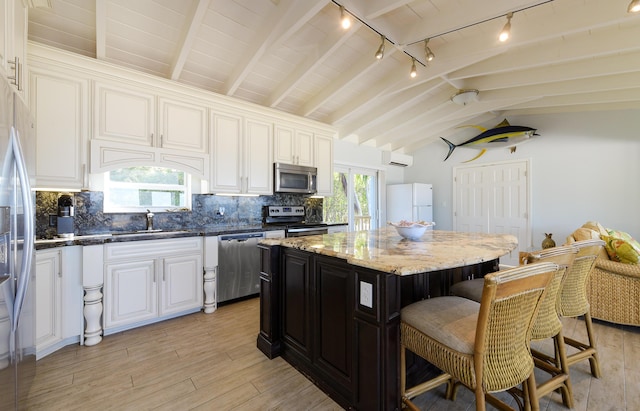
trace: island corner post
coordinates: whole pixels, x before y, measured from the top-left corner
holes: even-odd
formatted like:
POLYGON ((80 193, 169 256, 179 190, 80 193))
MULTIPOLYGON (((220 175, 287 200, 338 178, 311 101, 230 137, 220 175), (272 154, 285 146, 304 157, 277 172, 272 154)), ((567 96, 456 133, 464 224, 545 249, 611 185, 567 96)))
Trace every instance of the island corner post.
MULTIPOLYGON (((498 258, 451 267, 402 275, 353 264, 350 260, 326 251, 318 252, 319 247, 308 247, 314 237, 321 239, 328 236, 312 236, 303 240, 289 241, 265 240, 259 246, 261 257, 260 290, 260 331, 257 338, 257 347, 270 359, 280 356, 302 373, 345 409, 376 410, 394 410, 402 408, 399 393, 400 375, 400 308, 422 299, 448 294, 450 286, 456 282, 479 277, 498 270, 498 258)), ((348 248, 351 243, 348 239, 344 248, 348 248)))

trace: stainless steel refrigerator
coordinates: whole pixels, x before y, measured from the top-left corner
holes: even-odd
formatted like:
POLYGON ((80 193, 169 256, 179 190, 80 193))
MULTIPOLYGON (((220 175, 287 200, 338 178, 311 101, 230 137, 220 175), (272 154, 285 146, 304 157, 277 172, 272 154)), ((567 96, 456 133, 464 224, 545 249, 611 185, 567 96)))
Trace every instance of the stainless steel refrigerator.
POLYGON ((0 410, 16 410, 25 408, 23 402, 26 398, 35 374, 35 299, 34 250, 35 233, 34 222, 35 218, 34 195, 30 187, 30 174, 34 175, 32 165, 35 158, 35 150, 32 137, 32 123, 28 110, 14 91, 13 87, 4 78, 0 78, 0 168, 2 172, 0 179, 0 392, 0 410))
POLYGON ((426 221, 431 222, 433 217, 432 196, 432 184, 416 183, 406 183, 404 184, 395 184, 387 185, 386 199, 387 207, 386 213, 387 221, 394 222, 398 222, 402 220, 411 221, 426 221))

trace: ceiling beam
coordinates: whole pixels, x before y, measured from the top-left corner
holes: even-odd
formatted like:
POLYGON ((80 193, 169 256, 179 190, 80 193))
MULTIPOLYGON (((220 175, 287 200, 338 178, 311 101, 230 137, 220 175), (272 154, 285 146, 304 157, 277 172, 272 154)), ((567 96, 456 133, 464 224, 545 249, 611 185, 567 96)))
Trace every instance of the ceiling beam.
POLYGON ((385 51, 385 58, 380 61, 374 58, 368 59, 361 59, 348 70, 342 73, 339 77, 332 80, 330 86, 324 88, 317 94, 308 100, 299 111, 298 114, 304 117, 308 116, 320 107, 324 103, 340 92, 350 84, 360 78, 366 73, 380 63, 384 64, 385 60, 389 59, 398 49, 391 47, 385 51))
POLYGON ((615 54, 630 52, 640 50, 640 44, 637 40, 640 36, 640 26, 634 26, 620 27, 616 25, 611 27, 600 29, 595 33, 588 31, 579 34, 558 38, 551 39, 517 48, 513 48, 503 54, 449 73, 449 77, 453 79, 460 79, 497 74, 528 68, 545 67, 555 64, 579 61, 594 57, 611 56, 615 54))
POLYGON ((319 0, 311 2, 306 2, 290 0, 280 0, 270 15, 265 17, 263 24, 243 56, 236 65, 232 73, 225 83, 223 93, 227 95, 233 95, 245 79, 252 71, 262 57, 268 50, 281 44, 284 40, 292 35, 302 26, 308 23, 330 0, 319 0))
POLYGON ((444 109, 448 106, 449 98, 451 91, 448 86, 444 86, 439 92, 417 104, 411 108, 400 113, 385 123, 371 128, 367 127, 367 129, 359 135, 361 143, 372 139, 376 140, 376 145, 383 144, 398 136, 398 130, 405 129, 411 129, 426 124, 430 122, 423 120, 431 115, 438 117, 442 113, 432 114, 444 109))
POLYGON ((386 99, 380 98, 380 102, 376 107, 372 107, 364 114, 340 127, 340 135, 345 136, 355 133, 362 128, 367 127, 373 127, 384 122, 395 119, 397 115, 416 106, 431 92, 445 83, 440 79, 434 79, 428 82, 425 82, 415 87, 396 94, 386 99))
POLYGON ((175 57, 171 65, 170 72, 170 78, 173 80, 177 80, 180 76, 187 58, 190 53, 198 31, 209 7, 211 0, 195 0, 195 2, 190 9, 185 22, 186 29, 182 29, 181 37, 176 46, 176 49, 174 53, 175 57))
POLYGON ((265 102, 265 106, 273 107, 277 106, 294 88, 316 69, 319 67, 351 37, 363 26, 356 20, 347 32, 337 31, 331 35, 318 47, 316 53, 309 53, 305 60, 294 69, 294 71, 287 76, 285 81, 278 85, 265 102))

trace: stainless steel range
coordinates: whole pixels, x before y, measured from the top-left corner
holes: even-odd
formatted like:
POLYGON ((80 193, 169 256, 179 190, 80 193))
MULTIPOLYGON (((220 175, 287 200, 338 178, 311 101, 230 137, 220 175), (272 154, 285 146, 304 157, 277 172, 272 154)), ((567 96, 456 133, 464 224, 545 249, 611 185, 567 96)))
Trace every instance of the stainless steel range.
POLYGON ((285 230, 285 237, 294 237, 314 235, 324 234, 328 234, 328 225, 324 223, 306 222, 305 219, 306 212, 304 206, 264 206, 263 211, 263 225, 271 227, 279 227, 285 230))

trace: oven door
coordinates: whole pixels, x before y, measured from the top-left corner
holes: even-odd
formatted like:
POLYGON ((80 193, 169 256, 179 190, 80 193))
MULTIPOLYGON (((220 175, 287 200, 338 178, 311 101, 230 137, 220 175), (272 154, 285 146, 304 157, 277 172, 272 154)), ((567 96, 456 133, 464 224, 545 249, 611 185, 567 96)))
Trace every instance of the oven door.
POLYGON ((328 227, 308 227, 306 228, 287 228, 285 236, 288 237, 298 237, 316 235, 328 234, 328 227))

